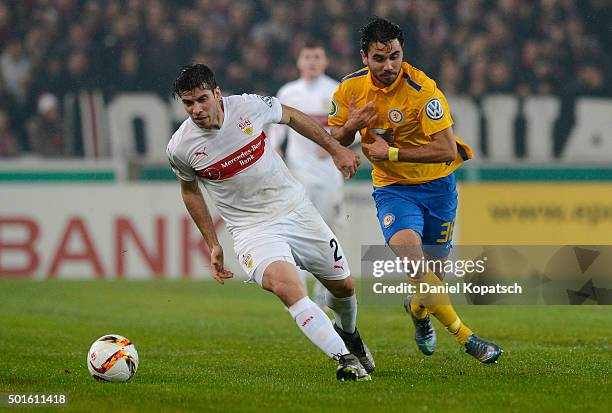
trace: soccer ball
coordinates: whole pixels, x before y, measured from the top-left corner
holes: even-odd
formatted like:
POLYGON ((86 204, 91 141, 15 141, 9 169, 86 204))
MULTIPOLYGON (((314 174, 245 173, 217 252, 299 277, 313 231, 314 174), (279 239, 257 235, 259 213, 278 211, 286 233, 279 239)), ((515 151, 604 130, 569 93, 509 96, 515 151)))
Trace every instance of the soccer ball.
POLYGON ((88 369, 93 378, 102 382, 124 382, 130 380, 135 374, 138 368, 139 362, 138 354, 135 347, 130 340, 125 337, 115 334, 109 334, 101 337, 92 344, 87 356, 87 363, 88 369))

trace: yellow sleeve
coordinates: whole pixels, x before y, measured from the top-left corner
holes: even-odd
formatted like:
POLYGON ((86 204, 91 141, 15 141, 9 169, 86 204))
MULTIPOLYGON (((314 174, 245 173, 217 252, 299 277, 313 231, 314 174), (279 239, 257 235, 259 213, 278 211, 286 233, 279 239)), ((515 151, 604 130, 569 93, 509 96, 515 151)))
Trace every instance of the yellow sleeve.
POLYGON ((347 87, 341 83, 338 87, 334 93, 328 115, 328 126, 343 126, 346 122, 348 118, 349 105, 350 103, 348 95, 347 87))
POLYGON ((453 125, 453 121, 450 113, 450 109, 447 101, 443 93, 437 88, 436 88, 434 92, 423 104, 418 115, 424 134, 430 136, 453 125))

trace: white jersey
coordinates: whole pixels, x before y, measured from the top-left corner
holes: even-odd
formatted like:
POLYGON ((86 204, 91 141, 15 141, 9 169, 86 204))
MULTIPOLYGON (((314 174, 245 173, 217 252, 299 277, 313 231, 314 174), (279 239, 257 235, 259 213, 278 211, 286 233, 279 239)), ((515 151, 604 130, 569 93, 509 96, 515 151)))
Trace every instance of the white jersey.
POLYGON ((197 178, 202 182, 226 223, 228 229, 234 236, 236 230, 244 229, 286 215, 304 201, 305 197, 303 186, 291 175, 280 157, 270 145, 263 130, 267 124, 280 122, 282 115, 282 109, 279 100, 273 97, 243 94, 223 98, 224 119, 220 129, 204 129, 199 127, 189 118, 183 122, 168 144, 167 152, 173 171, 181 180, 192 181, 197 178))
MULTIPOLYGON (((335 166, 329 154, 316 144, 285 125, 272 125, 269 131, 271 143, 278 149, 287 135, 287 146, 285 154, 285 159, 290 170, 301 181, 306 185, 320 183, 326 185, 332 192, 340 189, 343 183, 342 175, 335 166)), ((314 80, 299 79, 288 83, 279 90, 277 96, 281 103, 295 108, 307 114, 325 128, 329 130, 327 121, 333 94, 339 83, 326 75, 323 75, 314 80)))

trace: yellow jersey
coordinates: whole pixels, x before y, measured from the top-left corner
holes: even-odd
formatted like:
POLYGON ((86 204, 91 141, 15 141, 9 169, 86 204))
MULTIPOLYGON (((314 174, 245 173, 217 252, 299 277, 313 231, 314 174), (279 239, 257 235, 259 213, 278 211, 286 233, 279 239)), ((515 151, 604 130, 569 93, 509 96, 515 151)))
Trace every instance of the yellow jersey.
MULTIPOLYGON (((416 148, 431 142, 430 136, 449 127, 453 124, 448 103, 442 92, 438 89, 436 83, 425 74, 404 61, 401 70, 396 80, 389 87, 381 88, 374 85, 367 67, 344 77, 334 94, 328 120, 329 126, 343 126, 348 118, 350 102, 353 98, 356 111, 372 101, 378 116, 374 124, 360 130, 362 141, 370 144, 372 140, 367 133, 375 128, 377 133, 382 133, 389 142, 390 146, 400 148, 416 148)), ((394 184, 418 184, 428 182, 448 175, 473 156, 472 150, 455 135, 459 155, 454 161, 445 163, 422 163, 382 161, 373 163, 372 177, 374 186, 378 187, 394 184)), ((363 153, 371 160, 365 148, 363 153)))

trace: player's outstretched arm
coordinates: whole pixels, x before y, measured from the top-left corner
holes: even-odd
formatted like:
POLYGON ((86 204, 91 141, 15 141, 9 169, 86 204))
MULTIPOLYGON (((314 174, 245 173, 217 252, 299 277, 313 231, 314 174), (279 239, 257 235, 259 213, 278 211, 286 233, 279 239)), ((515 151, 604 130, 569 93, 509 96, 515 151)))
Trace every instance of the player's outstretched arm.
POLYGON ((389 160, 406 162, 427 163, 434 163, 451 162, 455 160, 457 156, 457 149, 452 127, 449 127, 432 135, 430 143, 416 148, 403 148, 398 150, 397 148, 390 148, 387 142, 379 136, 372 133, 373 143, 367 144, 362 142, 363 149, 367 151, 369 158, 373 161, 385 161, 389 160), (397 151, 394 158, 393 150, 397 151))
POLYGON ((197 182, 197 180, 187 181, 180 179, 181 191, 182 197, 187 210, 198 228, 211 252, 211 257, 212 277, 221 284, 224 284, 224 280, 233 277, 233 273, 224 268, 223 254, 223 250, 216 235, 216 231, 209 211, 197 182))
POLYGON ((360 164, 360 159, 357 153, 342 146, 320 126, 312 119, 301 111, 286 105, 282 105, 283 114, 280 123, 286 124, 300 134, 313 141, 327 151, 331 156, 336 166, 344 176, 348 180, 355 175, 356 171, 360 164))

